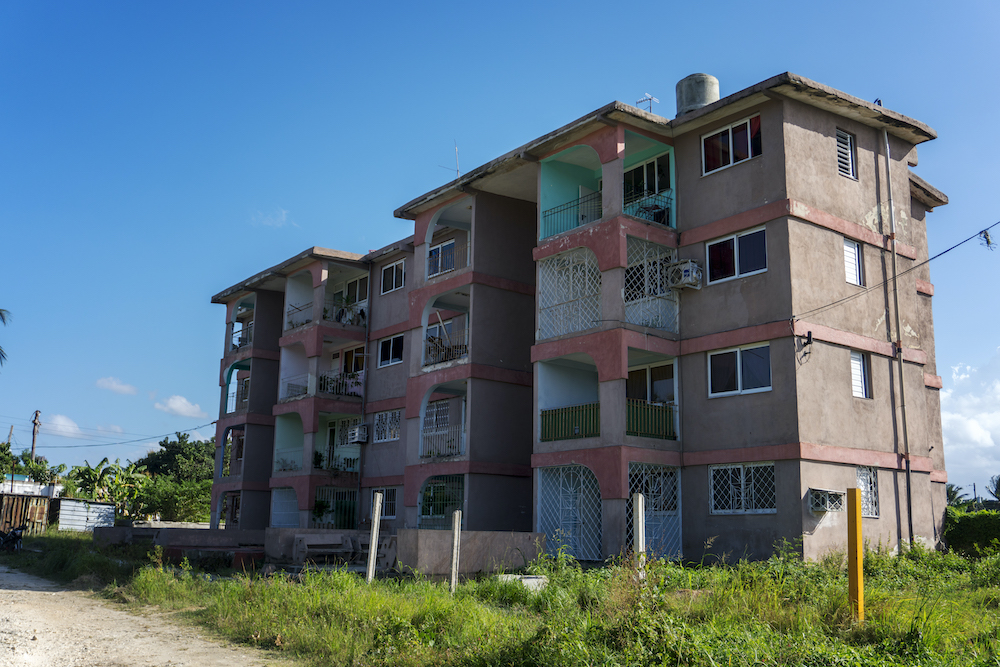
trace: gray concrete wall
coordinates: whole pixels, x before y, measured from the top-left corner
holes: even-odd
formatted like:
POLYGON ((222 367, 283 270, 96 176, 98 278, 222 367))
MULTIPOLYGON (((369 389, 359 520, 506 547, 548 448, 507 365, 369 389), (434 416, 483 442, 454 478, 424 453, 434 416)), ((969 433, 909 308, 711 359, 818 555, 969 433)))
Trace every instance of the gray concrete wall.
MULTIPOLYGON (((522 568, 544 552, 544 535, 540 533, 509 532, 463 531, 461 535, 459 569, 462 574, 502 571, 522 568)), ((397 554, 404 568, 426 575, 444 575, 450 573, 452 538, 451 530, 400 530, 397 539, 397 554)))
POLYGON ((476 194, 475 217, 473 229, 473 262, 475 271, 530 284, 535 282, 535 267, 531 252, 535 245, 537 212, 535 204, 484 192, 476 194))
POLYGON ((532 527, 532 484, 531 477, 519 477, 494 475, 470 474, 466 476, 467 486, 467 504, 466 526, 470 531, 481 530, 501 530, 530 531, 532 527))
POLYGON ((421 357, 421 341, 418 329, 404 332, 403 355, 403 362, 379 368, 378 364, 380 352, 380 340, 371 340, 368 351, 369 355, 367 369, 367 398, 369 402, 405 396, 408 373, 408 368, 413 364, 412 359, 421 357))
MULTIPOLYGON (((239 529, 244 530, 263 530, 269 525, 270 515, 270 491, 256 491, 242 490, 241 495, 240 522, 239 529)), ((266 462, 269 469, 271 461, 269 457, 266 462)))
POLYGON ((534 297, 479 284, 472 286, 471 294, 472 304, 470 354, 472 363, 489 365, 527 372, 531 372, 530 348, 534 341, 534 297))
POLYGON ((468 452, 471 460, 514 464, 528 466, 532 449, 531 418, 531 388, 503 382, 474 378, 469 381, 467 431, 468 452))
POLYGON ((371 332, 406 321, 409 316, 409 300, 408 295, 418 281, 418 273, 421 277, 427 269, 415 259, 413 252, 398 252, 388 254, 375 262, 372 271, 369 302, 371 332), (404 287, 383 295, 381 286, 382 268, 399 260, 404 259, 404 287))
POLYGON ((138 528, 123 526, 95 527, 94 532, 94 543, 99 546, 147 542, 153 545, 201 548, 244 548, 263 547, 265 543, 265 535, 263 530, 224 530, 169 528, 138 528))

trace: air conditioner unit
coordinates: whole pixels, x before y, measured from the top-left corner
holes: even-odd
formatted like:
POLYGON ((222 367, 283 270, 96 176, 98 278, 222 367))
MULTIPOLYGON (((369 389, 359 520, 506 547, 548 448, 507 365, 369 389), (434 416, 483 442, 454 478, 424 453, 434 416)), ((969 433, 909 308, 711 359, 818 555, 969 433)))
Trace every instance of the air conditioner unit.
POLYGON ((696 289, 700 289, 702 285, 702 269, 695 260, 682 260, 666 267, 666 277, 667 283, 670 288, 677 288, 690 287, 696 289))
POLYGON ((349 443, 366 443, 368 438, 368 428, 366 424, 363 424, 349 428, 347 439, 349 443))

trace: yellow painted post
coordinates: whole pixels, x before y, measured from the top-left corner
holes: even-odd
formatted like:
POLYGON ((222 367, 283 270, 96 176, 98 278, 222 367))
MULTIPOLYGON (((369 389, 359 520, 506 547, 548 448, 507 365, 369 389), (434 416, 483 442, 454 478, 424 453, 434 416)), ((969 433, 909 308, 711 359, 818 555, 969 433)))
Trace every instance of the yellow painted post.
POLYGON ((849 585, 849 597, 853 615, 858 621, 864 621, 864 594, 862 524, 861 517, 861 490, 857 488, 848 488, 847 492, 848 526, 848 563, 849 585))

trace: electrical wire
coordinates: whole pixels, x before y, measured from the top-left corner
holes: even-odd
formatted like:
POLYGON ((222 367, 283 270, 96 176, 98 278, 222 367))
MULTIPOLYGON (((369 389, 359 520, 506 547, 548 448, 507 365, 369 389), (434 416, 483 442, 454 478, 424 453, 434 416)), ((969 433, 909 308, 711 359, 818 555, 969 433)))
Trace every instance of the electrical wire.
MULTIPOLYGON (((214 421, 208 423, 187 429, 181 430, 159 435, 153 435, 131 440, 110 442, 104 442, 80 445, 50 445, 40 444, 36 445, 36 449, 72 449, 83 448, 106 447, 115 446, 145 442, 162 438, 168 437, 177 433, 188 433, 217 423, 214 421)), ((75 436, 62 433, 52 433, 48 435, 56 435, 76 439, 80 439, 75 436)))

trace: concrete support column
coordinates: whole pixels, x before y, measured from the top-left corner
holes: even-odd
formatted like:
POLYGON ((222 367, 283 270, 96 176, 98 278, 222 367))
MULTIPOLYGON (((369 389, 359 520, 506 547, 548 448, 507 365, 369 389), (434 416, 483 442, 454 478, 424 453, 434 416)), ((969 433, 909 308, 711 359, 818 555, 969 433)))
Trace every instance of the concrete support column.
POLYGON ((317 433, 313 432, 304 432, 303 437, 303 452, 302 471, 308 473, 313 469, 313 457, 316 450, 317 433))
POLYGON ((601 283, 601 312, 604 325, 625 321, 625 306, 623 296, 623 291, 625 284, 625 269, 619 267, 602 272, 601 283))
POLYGON ((624 442, 624 438, 626 422, 626 379, 617 379, 599 383, 599 395, 601 415, 601 436, 603 443, 607 445, 620 444, 624 442))
POLYGON ((606 219, 623 214, 623 190, 624 158, 617 158, 609 162, 602 164, 602 217, 606 219))
POLYGON ((307 359, 308 375, 308 387, 307 391, 310 396, 315 396, 318 390, 318 378, 322 371, 320 367, 322 356, 317 355, 307 359))
POLYGON ((326 291, 324 282, 319 285, 314 287, 313 292, 312 322, 319 322, 323 321, 324 310, 326 291))

